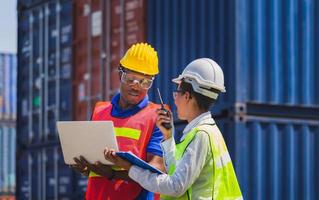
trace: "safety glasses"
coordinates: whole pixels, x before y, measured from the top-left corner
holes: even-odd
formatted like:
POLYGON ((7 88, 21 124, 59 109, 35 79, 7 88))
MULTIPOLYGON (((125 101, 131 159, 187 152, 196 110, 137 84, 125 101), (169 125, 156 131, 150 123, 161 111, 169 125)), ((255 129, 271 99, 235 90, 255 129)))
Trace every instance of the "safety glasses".
POLYGON ((135 74, 129 73, 123 70, 119 70, 121 73, 121 82, 125 84, 132 85, 138 84, 138 85, 141 89, 145 89, 146 90, 150 88, 151 88, 154 78, 153 76, 151 79, 143 77, 139 77, 139 76, 135 74))

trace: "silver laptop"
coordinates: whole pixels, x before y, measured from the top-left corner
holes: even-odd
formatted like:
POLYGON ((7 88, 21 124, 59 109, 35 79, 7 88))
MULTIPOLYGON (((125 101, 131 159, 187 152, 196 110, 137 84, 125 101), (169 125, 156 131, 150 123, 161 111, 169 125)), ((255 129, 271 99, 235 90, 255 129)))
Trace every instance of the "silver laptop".
POLYGON ((65 164, 76 164, 72 158, 82 156, 86 159, 93 164, 97 161, 99 161, 104 164, 112 164, 104 158, 103 150, 107 147, 116 151, 118 151, 118 147, 115 134, 113 123, 112 121, 57 121, 57 127, 64 158, 65 164))

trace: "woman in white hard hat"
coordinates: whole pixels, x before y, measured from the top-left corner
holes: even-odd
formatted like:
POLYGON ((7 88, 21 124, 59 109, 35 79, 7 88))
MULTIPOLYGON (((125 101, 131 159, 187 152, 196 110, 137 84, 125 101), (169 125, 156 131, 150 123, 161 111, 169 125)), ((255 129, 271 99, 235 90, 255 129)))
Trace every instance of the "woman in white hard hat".
POLYGON ((161 145, 164 153, 165 167, 168 174, 157 174, 141 168, 130 163, 118 157, 113 150, 105 149, 105 158, 117 165, 129 171, 129 177, 146 189, 161 194, 161 199, 242 199, 242 195, 237 180, 229 154, 222 135, 210 113, 210 108, 217 99, 220 92, 225 92, 223 72, 217 63, 210 59, 204 58, 194 60, 189 64, 178 78, 173 79, 173 82, 178 84, 177 89, 174 93, 175 104, 177 108, 178 117, 183 120, 187 120, 188 124, 185 128, 178 142, 172 136, 174 129, 165 129, 162 123, 172 123, 173 120, 162 110, 157 110, 158 116, 156 124, 163 133, 164 139, 161 145))

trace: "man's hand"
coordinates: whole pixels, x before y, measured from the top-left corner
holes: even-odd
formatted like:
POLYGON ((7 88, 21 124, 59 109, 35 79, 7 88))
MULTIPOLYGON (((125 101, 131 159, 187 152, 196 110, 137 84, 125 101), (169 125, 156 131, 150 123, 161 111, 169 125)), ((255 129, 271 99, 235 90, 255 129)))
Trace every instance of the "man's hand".
POLYGON ((112 173, 114 173, 110 165, 105 165, 99 162, 94 163, 96 164, 90 166, 90 170, 94 172, 95 173, 108 178, 113 178, 114 174, 112 173))
POLYGON ((74 158, 74 160, 76 163, 75 165, 71 165, 72 169, 82 174, 83 175, 88 176, 91 170, 92 171, 99 175, 109 178, 114 175, 111 167, 112 166, 106 165, 101 164, 103 163, 97 162, 94 164, 92 164, 86 160, 83 156, 80 156, 80 158, 74 158))
POLYGON ((76 157, 72 159, 74 160, 76 164, 70 165, 71 168, 77 172, 80 173, 85 176, 89 176, 89 171, 90 173, 88 165, 87 166, 84 157, 80 156, 80 158, 76 158, 76 157))
POLYGON ((105 148, 104 153, 104 155, 105 159, 115 164, 115 165, 120 167, 128 171, 132 165, 131 163, 125 160, 124 160, 118 156, 116 154, 114 150, 112 149, 105 148))

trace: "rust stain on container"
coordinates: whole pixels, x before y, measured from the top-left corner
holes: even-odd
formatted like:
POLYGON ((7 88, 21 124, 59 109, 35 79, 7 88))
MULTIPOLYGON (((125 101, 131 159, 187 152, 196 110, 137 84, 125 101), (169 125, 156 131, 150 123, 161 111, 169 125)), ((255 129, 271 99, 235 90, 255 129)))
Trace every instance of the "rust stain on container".
POLYGON ((0 198, 0 200, 15 200, 16 199, 14 195, 1 195, 0 198))

